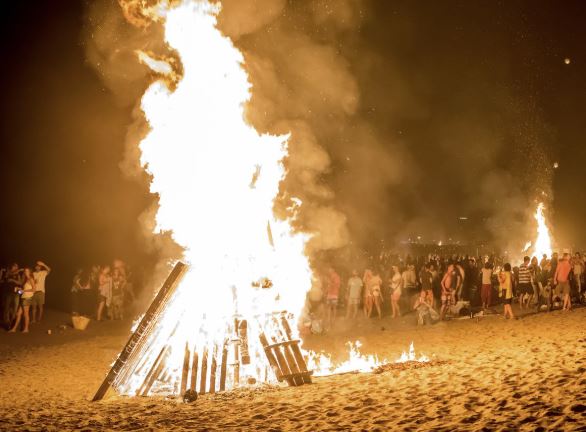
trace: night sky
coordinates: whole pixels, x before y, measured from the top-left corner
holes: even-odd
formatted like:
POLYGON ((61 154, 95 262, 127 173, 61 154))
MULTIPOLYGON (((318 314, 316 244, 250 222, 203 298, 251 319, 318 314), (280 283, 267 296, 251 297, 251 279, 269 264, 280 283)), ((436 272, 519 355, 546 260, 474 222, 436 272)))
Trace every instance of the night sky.
MULTIPOLYGON (((585 64, 586 4, 581 0, 567 1, 383 1, 364 3, 368 13, 360 29, 349 44, 340 43, 340 51, 349 58, 361 90, 359 117, 367 119, 384 139, 401 140, 411 165, 418 169, 409 185, 409 175, 387 192, 401 209, 401 222, 435 214, 438 232, 459 234, 463 241, 478 240, 489 235, 483 224, 483 212, 470 203, 475 190, 462 184, 475 179, 477 154, 485 141, 476 139, 474 131, 497 133, 505 144, 490 161, 527 185, 532 177, 539 177, 541 167, 557 161, 560 167, 553 172, 553 224, 559 245, 584 247, 586 238, 582 225, 586 217, 586 158, 584 108, 586 104, 585 64), (457 217, 468 211, 472 226, 458 232, 457 217), (450 143, 449 157, 445 157, 445 142, 450 143), (361 54, 369 51, 368 62, 361 54)), ((119 103, 86 63, 82 35, 85 2, 73 1, 13 2, 3 5, 1 37, 3 59, 0 139, 2 144, 0 168, 4 204, 0 222, 1 260, 28 263, 41 258, 60 270, 60 281, 68 281, 75 266, 107 261, 119 256, 141 264, 150 258, 141 239, 136 218, 152 201, 144 183, 124 177, 119 166, 133 106, 119 103)), ((344 193, 349 180, 342 173, 346 153, 335 154, 335 144, 327 147, 339 173, 331 174, 331 185, 340 198, 339 207, 347 214, 351 233, 361 224, 351 196, 344 193)), ((398 238, 412 234, 380 226, 380 236, 391 233, 398 238)), ((385 219, 393 226, 392 211, 384 210, 386 195, 378 196, 385 219)))

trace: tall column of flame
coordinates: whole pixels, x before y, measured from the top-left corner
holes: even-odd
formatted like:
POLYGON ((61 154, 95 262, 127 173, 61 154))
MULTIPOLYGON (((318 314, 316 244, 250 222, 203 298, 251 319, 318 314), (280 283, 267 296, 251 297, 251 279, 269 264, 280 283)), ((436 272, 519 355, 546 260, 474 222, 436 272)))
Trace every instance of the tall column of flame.
MULTIPOLYGON (((165 343, 176 345, 169 363, 181 365, 182 348, 186 340, 196 344, 223 337, 223 327, 234 313, 249 318, 284 309, 296 314, 300 311, 311 282, 311 274, 304 250, 306 237, 292 232, 289 222, 274 218, 273 203, 285 173, 282 161, 287 153, 287 136, 261 135, 243 120, 243 106, 249 100, 251 86, 243 66, 243 55, 215 26, 219 6, 206 1, 186 0, 169 6, 164 3, 155 9, 164 21, 165 40, 179 55, 184 73, 171 90, 163 76, 173 74, 173 66, 141 52, 140 59, 163 78, 153 83, 144 94, 141 105, 151 130, 140 144, 143 166, 152 176, 151 191, 159 195, 159 208, 156 217, 156 230, 170 230, 176 242, 185 248, 185 258, 191 266, 155 335, 149 341, 150 364, 165 343), (251 282, 267 277, 273 282, 273 289, 253 287, 251 282)), ((143 378, 135 374, 117 386, 120 392, 134 393, 143 378)), ((262 360, 261 349, 251 335, 251 354, 262 360)), ((248 373, 260 379, 261 370, 253 370, 248 373)))
POLYGON ((536 210, 534 217, 537 222, 537 237, 534 245, 533 252, 533 256, 540 258, 544 254, 551 257, 552 251, 551 238, 544 214, 545 207, 543 203, 539 203, 536 210))

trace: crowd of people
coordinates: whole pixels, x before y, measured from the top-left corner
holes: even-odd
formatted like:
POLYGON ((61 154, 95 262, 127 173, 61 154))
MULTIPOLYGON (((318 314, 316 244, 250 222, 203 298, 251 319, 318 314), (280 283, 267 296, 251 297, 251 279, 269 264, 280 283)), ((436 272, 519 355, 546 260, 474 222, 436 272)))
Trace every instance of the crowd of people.
MULTIPOLYGON (((129 266, 121 260, 114 260, 113 264, 100 266, 95 265, 88 269, 79 269, 73 278, 71 290, 71 309, 73 316, 81 315, 101 321, 105 319, 122 320, 130 312, 134 313, 135 299, 135 286, 129 266)), ((31 324, 42 321, 45 302, 46 280, 51 271, 50 267, 42 261, 37 261, 34 267, 20 267, 16 262, 7 268, 0 268, 0 309, 2 313, 2 326, 10 332, 15 332, 20 330, 24 333, 29 333, 31 324)))
POLYGON ((74 276, 72 286, 72 311, 74 315, 81 315, 89 317, 95 317, 98 322, 107 319, 122 320, 135 302, 135 294, 133 280, 130 269, 122 260, 114 260, 113 265, 93 266, 89 269, 79 269, 74 276))
POLYGON ((37 261, 34 267, 19 267, 18 263, 14 263, 8 268, 4 268, 0 269, 0 283, 1 287, 0 304, 0 308, 2 311, 2 322, 4 326, 10 332, 15 332, 21 328, 24 333, 28 333, 30 328, 31 323, 41 322, 43 315, 45 300, 45 282, 47 277, 51 271, 50 267, 42 261, 37 261))
POLYGON ((583 302, 585 293, 582 289, 584 282, 584 262, 581 253, 577 252, 572 256, 565 252, 560 258, 556 252, 549 257, 544 254, 541 258, 525 256, 521 264, 513 267, 504 257, 494 256, 474 257, 429 255, 425 257, 415 257, 389 254, 381 258, 377 264, 360 272, 354 268, 348 275, 341 274, 332 267, 327 268, 316 281, 308 294, 306 315, 325 321, 325 328, 331 328, 334 324, 338 310, 345 308, 345 319, 357 319, 361 310, 364 317, 382 317, 387 314, 394 318, 399 318, 405 313, 414 312, 419 324, 432 323, 458 315, 478 313, 494 313, 496 304, 502 304, 505 318, 515 319, 513 304, 518 304, 519 309, 551 310, 558 307, 565 311, 571 310, 573 302, 583 302))

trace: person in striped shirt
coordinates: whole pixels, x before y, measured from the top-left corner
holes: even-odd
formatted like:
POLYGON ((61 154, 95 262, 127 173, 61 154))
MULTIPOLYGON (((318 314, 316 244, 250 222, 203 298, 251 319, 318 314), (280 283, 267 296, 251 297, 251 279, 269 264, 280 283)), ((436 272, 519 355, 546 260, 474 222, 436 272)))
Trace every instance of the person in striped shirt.
POLYGON ((519 303, 521 310, 524 307, 529 307, 529 302, 531 297, 533 293, 533 287, 531 283, 531 272, 529 267, 530 259, 528 256, 524 256, 524 262, 519 267, 519 274, 518 278, 519 284, 518 291, 519 289, 519 303))

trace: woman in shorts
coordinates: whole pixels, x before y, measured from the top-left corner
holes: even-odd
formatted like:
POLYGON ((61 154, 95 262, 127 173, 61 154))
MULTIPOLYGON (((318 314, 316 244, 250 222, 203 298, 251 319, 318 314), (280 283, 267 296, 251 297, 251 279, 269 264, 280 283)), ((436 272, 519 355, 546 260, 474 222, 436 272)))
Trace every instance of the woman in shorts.
POLYGON ((363 276, 363 283, 365 288, 364 291, 364 299, 363 306, 365 317, 369 318, 372 311, 373 301, 372 294, 370 288, 370 281, 373 276, 371 269, 366 269, 363 276))
POLYGON ((29 333, 30 311, 35 290, 35 283, 31 269, 27 267, 24 270, 24 283, 21 292, 21 297, 19 306, 17 311, 16 320, 13 327, 9 331, 15 333, 21 323, 21 318, 24 317, 24 326, 23 333, 29 333))
MULTIPOLYGON (((372 276, 366 289, 371 292, 370 293, 372 300, 372 304, 376 308, 378 315, 379 319, 382 319, 382 313, 381 309, 382 301, 382 292, 381 294, 382 279, 379 274, 379 273, 375 271, 372 276)), ((372 307, 371 305, 370 311, 372 311, 372 307)))
POLYGON ((513 290, 513 276, 511 272, 511 266, 508 262, 504 266, 504 270, 499 273, 500 296, 503 300, 504 306, 504 317, 514 319, 515 317, 512 310, 513 290))
POLYGON ((391 296, 392 318, 401 317, 399 302, 401 297, 403 285, 403 279, 400 271, 399 270, 398 266, 394 265, 392 268, 392 275, 390 280, 391 296))

